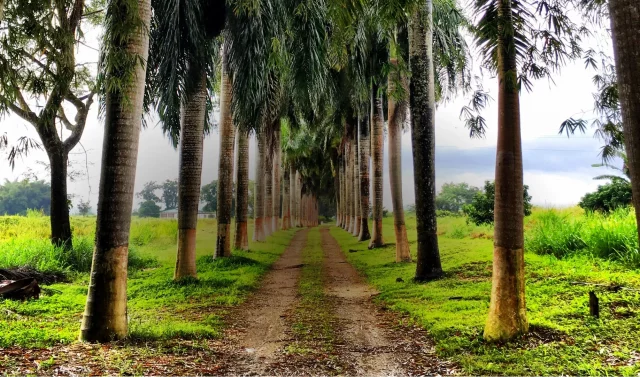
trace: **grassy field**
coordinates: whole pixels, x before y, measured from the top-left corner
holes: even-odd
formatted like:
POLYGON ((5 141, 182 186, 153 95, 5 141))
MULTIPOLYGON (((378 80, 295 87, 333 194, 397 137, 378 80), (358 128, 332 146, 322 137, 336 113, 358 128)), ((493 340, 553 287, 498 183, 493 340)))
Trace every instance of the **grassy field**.
MULTIPOLYGON (((259 282, 261 277, 285 249, 293 235, 293 231, 275 233, 267 243, 250 243, 250 252, 235 252, 233 257, 220 260, 212 260, 215 245, 216 227, 215 220, 200 220, 198 226, 197 253, 198 281, 172 282, 176 248, 177 224, 176 220, 144 219, 133 219, 131 235, 131 248, 135 263, 129 268, 128 291, 128 307, 131 338, 135 340, 160 340, 174 338, 209 338, 219 336, 222 329, 221 316, 230 306, 240 303, 259 282)), ((49 245, 48 217, 0 217, 0 268, 27 265, 44 270, 66 272, 71 281, 47 286, 46 294, 39 299, 25 302, 0 301, 0 346, 45 347, 56 344, 73 342, 78 338, 80 323, 87 293, 95 218, 72 218, 76 249, 69 257, 49 245)))
MULTIPOLYGON (((392 218, 384 219, 384 239, 387 245, 384 249, 366 250, 367 243, 358 243, 355 238, 338 228, 332 228, 331 233, 339 242, 347 257, 380 292, 378 299, 382 305, 407 314, 415 321, 429 330, 436 342, 438 354, 456 360, 468 374, 549 375, 638 375, 640 371, 640 271, 630 265, 631 261, 616 256, 619 252, 601 254, 599 250, 618 244, 614 240, 626 239, 627 248, 635 243, 635 227, 615 226, 634 218, 632 214, 618 214, 612 219, 585 216, 578 208, 552 212, 538 209, 525 221, 527 244, 525 257, 526 269, 526 295, 531 334, 509 344, 491 345, 483 341, 482 332, 489 306, 493 229, 488 226, 478 227, 466 224, 464 217, 439 217, 440 248, 445 277, 436 281, 420 284, 412 282, 416 263, 394 264, 395 249, 392 218), (588 294, 593 289, 600 299, 601 315, 599 320, 589 316, 588 294), (554 244, 557 250, 573 242, 567 234, 574 234, 586 243, 566 252, 552 252, 554 244), (635 289, 613 292, 599 286, 577 285, 571 283, 617 284, 635 289), (582 231, 576 232, 572 225, 578 223, 582 231), (534 244, 540 254, 529 251, 534 244), (548 220, 554 216, 563 220, 548 220)), ((415 218, 409 216, 407 220, 408 238, 415 258, 416 244, 415 218)))

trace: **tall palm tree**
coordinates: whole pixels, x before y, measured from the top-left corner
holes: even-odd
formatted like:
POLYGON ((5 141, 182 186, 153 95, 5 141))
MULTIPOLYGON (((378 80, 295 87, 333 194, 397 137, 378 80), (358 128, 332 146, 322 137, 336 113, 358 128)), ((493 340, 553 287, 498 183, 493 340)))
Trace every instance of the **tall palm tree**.
POLYGON ((384 129, 383 99, 378 89, 378 86, 374 85, 373 90, 374 105, 371 125, 372 173, 373 171, 372 186, 373 191, 372 200, 372 207, 373 223, 372 236, 369 245, 370 249, 381 247, 384 245, 382 234, 383 204, 383 149, 384 129))
POLYGON ((264 165, 264 169, 262 173, 264 177, 264 188, 265 192, 264 197, 264 207, 263 226, 265 237, 271 236, 273 230, 272 228, 273 206, 273 164, 274 154, 273 145, 268 145, 264 165))
POLYGON ((87 298, 81 328, 80 338, 85 341, 107 341, 124 338, 127 334, 127 297, 126 293, 128 248, 137 156, 142 115, 149 43, 148 29, 151 17, 151 0, 141 0, 134 2, 127 0, 110 0, 106 6, 102 65, 103 85, 106 91, 105 111, 105 129, 96 226, 95 245, 87 298))
MULTIPOLYGON (((360 192, 361 194, 360 185, 360 168, 359 157, 360 159, 359 150, 359 142, 357 132, 358 130, 354 131, 353 144, 354 176, 354 228, 352 234, 354 237, 358 237, 360 233, 360 229, 362 221, 361 213, 360 192)), ((357 129, 357 123, 354 128, 357 129)))
MULTIPOLYGON (((479 20, 475 29, 477 42, 483 55, 484 63, 497 73, 499 87, 498 98, 498 138, 496 155, 495 184, 496 188, 494 217, 495 227, 491 300, 484 336, 488 341, 505 341, 528 331, 525 300, 523 209, 523 170, 520 123, 519 94, 520 88, 532 89, 531 79, 548 77, 565 62, 581 56, 579 28, 573 23, 563 7, 537 7, 528 3, 511 0, 478 0, 475 5, 479 20), (540 23, 536 18, 543 18, 540 23)), ((472 135, 483 135, 484 127, 477 122, 470 124, 472 135)))
POLYGON ((433 17, 431 0, 427 0, 414 11, 411 22, 410 51, 411 76, 410 89, 411 126, 414 167, 414 173, 416 204, 416 225, 418 240, 416 280, 426 280, 436 278, 442 275, 442 269, 440 259, 437 236, 437 226, 435 212, 435 95, 435 86, 433 56, 432 30, 433 17))
MULTIPOLYGON (((618 90, 622 112, 625 148, 628 158, 634 205, 638 224, 640 224, 640 90, 638 86, 640 82, 640 37, 640 9, 636 0, 608 0, 613 40, 613 44, 618 82, 618 90)), ((640 240, 640 226, 638 230, 640 240)))
POLYGON ((279 126, 275 131, 274 159, 273 164, 273 199, 272 222, 272 231, 274 232, 278 230, 279 222, 278 222, 281 209, 280 205, 281 199, 280 170, 281 164, 280 131, 279 126))
MULTIPOLYGON (((222 33, 223 23, 215 25, 204 22, 205 2, 193 2, 185 3, 178 0, 155 0, 151 3, 154 10, 154 19, 152 23, 148 70, 146 107, 153 105, 158 112, 163 131, 169 138, 174 147, 180 146, 179 182, 178 193, 178 235, 177 256, 174 278, 178 280, 187 277, 196 277, 196 230, 200 193, 204 135, 210 131, 211 122, 207 115, 212 106, 210 93, 215 85, 213 80, 208 79, 216 64, 216 58, 219 52, 219 44, 214 41, 222 33)), ((225 14, 225 6, 221 4, 216 12, 225 14)))
POLYGON ((370 184, 369 177, 369 157, 370 141, 369 135, 370 131, 368 115, 360 115, 358 123, 358 132, 360 175, 360 219, 361 223, 358 238, 359 241, 365 241, 370 239, 371 237, 369 230, 369 208, 370 210, 369 197, 370 184))
POLYGON ((248 250, 248 235, 247 231, 248 219, 248 200, 249 178, 249 140, 248 133, 243 131, 237 130, 237 143, 238 147, 236 175, 236 206, 235 211, 236 215, 234 248, 244 250, 248 250))
POLYGON ((263 133, 259 133, 257 136, 258 153, 256 153, 256 177, 254 198, 255 202, 254 207, 254 235, 253 240, 261 242, 266 240, 263 223, 264 221, 265 189, 264 191, 265 183, 264 171, 265 165, 265 138, 263 133))
POLYGON ((402 194, 402 168, 401 164, 402 154, 401 150, 402 126, 407 110, 406 102, 403 98, 398 102, 395 97, 396 85, 399 82, 402 89, 406 89, 406 79, 403 74, 399 72, 397 58, 391 58, 391 71, 389 75, 388 92, 388 130, 389 170, 392 202, 393 206, 394 227, 396 243, 396 262, 403 262, 411 260, 405 222, 402 194))
POLYGON ((208 93, 206 71, 198 66, 193 66, 193 72, 200 75, 199 82, 187 93, 183 108, 181 124, 180 141, 180 153, 178 197, 178 240, 176 266, 174 272, 174 279, 179 280, 186 277, 197 277, 196 264, 196 245, 198 213, 200 199, 201 177, 201 169, 203 157, 203 144, 208 93))
POLYGON ((231 73, 228 69, 228 65, 224 61, 228 57, 224 55, 223 59, 221 79, 220 118, 220 144, 218 172, 217 205, 217 210, 216 214, 218 225, 216 242, 215 257, 227 257, 231 255, 231 218, 233 198, 233 172, 235 129, 233 122, 231 105, 232 103, 232 77, 231 73))
POLYGON ((290 170, 285 164, 283 167, 283 180, 282 215, 282 229, 285 230, 289 229, 291 227, 290 204, 290 170))

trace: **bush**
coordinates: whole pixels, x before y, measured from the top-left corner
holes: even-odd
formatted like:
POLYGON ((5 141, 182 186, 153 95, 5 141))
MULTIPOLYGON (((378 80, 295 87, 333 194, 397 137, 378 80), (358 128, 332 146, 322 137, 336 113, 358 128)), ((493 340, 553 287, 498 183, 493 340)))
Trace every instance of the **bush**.
MULTIPOLYGON (((494 220, 495 188, 495 183, 490 181, 485 181, 484 192, 477 193, 474 197, 471 204, 465 205, 463 209, 464 214, 468 216, 468 221, 475 223, 476 225, 489 224, 493 224, 494 220)), ((524 216, 530 216, 532 207, 531 202, 531 197, 528 193, 528 186, 524 184, 524 216)))
POLYGON ((160 216, 160 208, 154 201, 148 200, 140 204, 140 207, 138 213, 139 217, 150 217, 159 218, 160 216))
POLYGON ((589 212, 599 211, 604 212, 610 212, 617 208, 629 206, 631 204, 632 192, 630 183, 620 179, 616 179, 605 185, 599 186, 596 192, 586 194, 581 200, 579 204, 580 207, 589 212))

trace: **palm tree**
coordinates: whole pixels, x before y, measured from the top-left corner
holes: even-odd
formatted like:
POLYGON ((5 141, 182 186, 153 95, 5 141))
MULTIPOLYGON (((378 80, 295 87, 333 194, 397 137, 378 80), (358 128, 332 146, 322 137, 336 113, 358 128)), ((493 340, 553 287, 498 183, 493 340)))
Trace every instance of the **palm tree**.
MULTIPOLYGON (((212 107, 211 97, 208 93, 213 91, 214 83, 207 78, 214 69, 220 45, 213 40, 221 34, 223 25, 213 26, 203 21, 205 2, 184 4, 178 0, 155 0, 152 4, 154 11, 154 20, 152 24, 148 69, 149 75, 147 82, 147 102, 146 107, 153 105, 158 112, 164 133, 168 136, 174 148, 180 146, 180 155, 178 197, 178 235, 177 256, 174 279, 179 280, 186 277, 196 277, 196 232, 201 183, 201 169, 203 158, 203 145, 204 135, 208 133, 212 125, 207 114, 212 107), (175 30, 184 30, 177 34, 175 30)), ((225 8, 223 3, 218 11, 224 13, 225 8)))
POLYGON ((264 177, 264 188, 265 192, 264 197, 264 204, 263 229, 265 237, 271 236, 273 230, 272 228, 273 206, 273 167, 274 151, 271 145, 267 148, 267 155, 265 156, 264 169, 262 173, 264 177))
MULTIPOLYGON (((628 158, 634 205, 638 224, 640 224, 640 89, 638 85, 640 81, 640 62, 638 58, 640 51, 640 10, 636 0, 609 0, 609 10, 613 40, 613 44, 618 80, 618 90, 622 112, 625 148, 628 158)), ((640 225, 637 233, 640 240, 640 225)))
POLYGON ((369 245, 370 249, 381 247, 384 245, 382 234, 383 204, 383 131, 384 124, 383 103, 382 95, 379 93, 378 86, 374 85, 373 90, 374 105, 371 126, 372 170, 373 174, 372 185, 373 190, 372 201, 373 226, 371 239, 369 245))
POLYGON ((223 56, 221 89, 220 128, 220 154, 218 170, 218 184, 217 217, 218 227, 216 243, 215 257, 227 257, 231 255, 231 219, 233 192, 233 171, 235 128, 233 124, 231 105, 232 103, 232 77, 225 62, 228 56, 223 56))
POLYGON ((410 60, 412 77, 410 83, 410 98, 412 142, 414 165, 414 173, 416 204, 416 225, 418 240, 416 280, 426 280, 436 278, 442 275, 437 236, 437 226, 435 212, 435 95, 435 84, 433 58, 432 27, 433 17, 431 0, 427 0, 416 9, 412 15, 410 43, 410 60))
POLYGON ((248 250, 248 239, 247 226, 248 218, 247 214, 248 210, 249 169, 249 138, 247 132, 237 131, 237 143, 238 147, 236 175, 236 207, 235 211, 236 215, 236 226, 235 233, 234 248, 244 250, 248 250))
POLYGON ((398 70, 398 63, 397 58, 391 58, 391 70, 388 81, 388 130, 389 170, 392 202, 393 206, 394 226, 396 242, 396 262, 405 262, 411 260, 405 222, 402 194, 402 171, 401 160, 402 154, 401 149, 402 125, 404 121, 407 110, 407 102, 402 98, 398 103, 394 97, 396 90, 396 82, 400 82, 401 88, 406 91, 406 79, 398 70))
POLYGON ((369 116, 365 115, 360 115, 358 123, 358 132, 360 175, 360 219, 361 223, 358 238, 359 241, 365 241, 371 238, 369 230, 369 192, 370 188, 369 173, 369 155, 370 141, 369 135, 370 131, 369 122, 369 116))
POLYGON ((280 182, 281 151, 280 146, 280 126, 275 131, 274 159, 273 164, 273 199, 272 222, 272 232, 278 231, 279 221, 279 217, 281 209, 280 204, 281 199, 280 182))
POLYGON ((265 192, 264 188, 265 184, 264 172, 265 160, 265 141, 264 134, 260 133, 257 136, 258 152, 256 155, 256 177, 254 198, 255 202, 254 209, 254 235, 253 240, 261 242, 266 239, 263 226, 264 218, 265 192))
MULTIPOLYGON (((353 143, 354 176, 354 228, 352 234, 354 237, 358 237, 360 233, 361 223, 362 223, 360 203, 360 181, 359 144, 357 130, 354 132, 353 143)), ((357 125, 353 128, 357 129, 357 125)))
POLYGON ((180 141, 180 153, 178 199, 178 240, 176 264, 173 279, 178 280, 188 277, 197 277, 196 266, 196 246, 198 211, 200 200, 201 176, 201 169, 203 157, 203 144, 208 93, 206 71, 198 66, 192 65, 194 74, 200 74, 200 81, 187 93, 183 108, 181 124, 180 141))
POLYGON ((141 0, 134 2, 127 0, 112 0, 106 5, 102 68, 106 97, 104 110, 105 116, 105 130, 96 225, 95 245, 87 299, 81 327, 81 339, 85 341, 107 341, 124 338, 127 334, 127 303, 126 298, 128 243, 134 192, 135 172, 142 115, 149 41, 148 29, 151 17, 151 0, 141 0))
POLYGON ((282 230, 286 230, 291 227, 290 204, 290 188, 291 184, 290 179, 290 170, 285 163, 283 167, 283 187, 282 210, 282 230))

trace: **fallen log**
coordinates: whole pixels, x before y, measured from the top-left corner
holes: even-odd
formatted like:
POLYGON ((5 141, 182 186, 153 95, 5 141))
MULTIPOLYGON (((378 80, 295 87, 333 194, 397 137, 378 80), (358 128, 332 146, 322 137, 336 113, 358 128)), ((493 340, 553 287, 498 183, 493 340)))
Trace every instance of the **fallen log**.
POLYGON ((5 299, 24 300, 31 298, 38 299, 40 294, 41 290, 36 280, 32 278, 28 278, 15 281, 7 280, 0 281, 0 297, 5 299))

